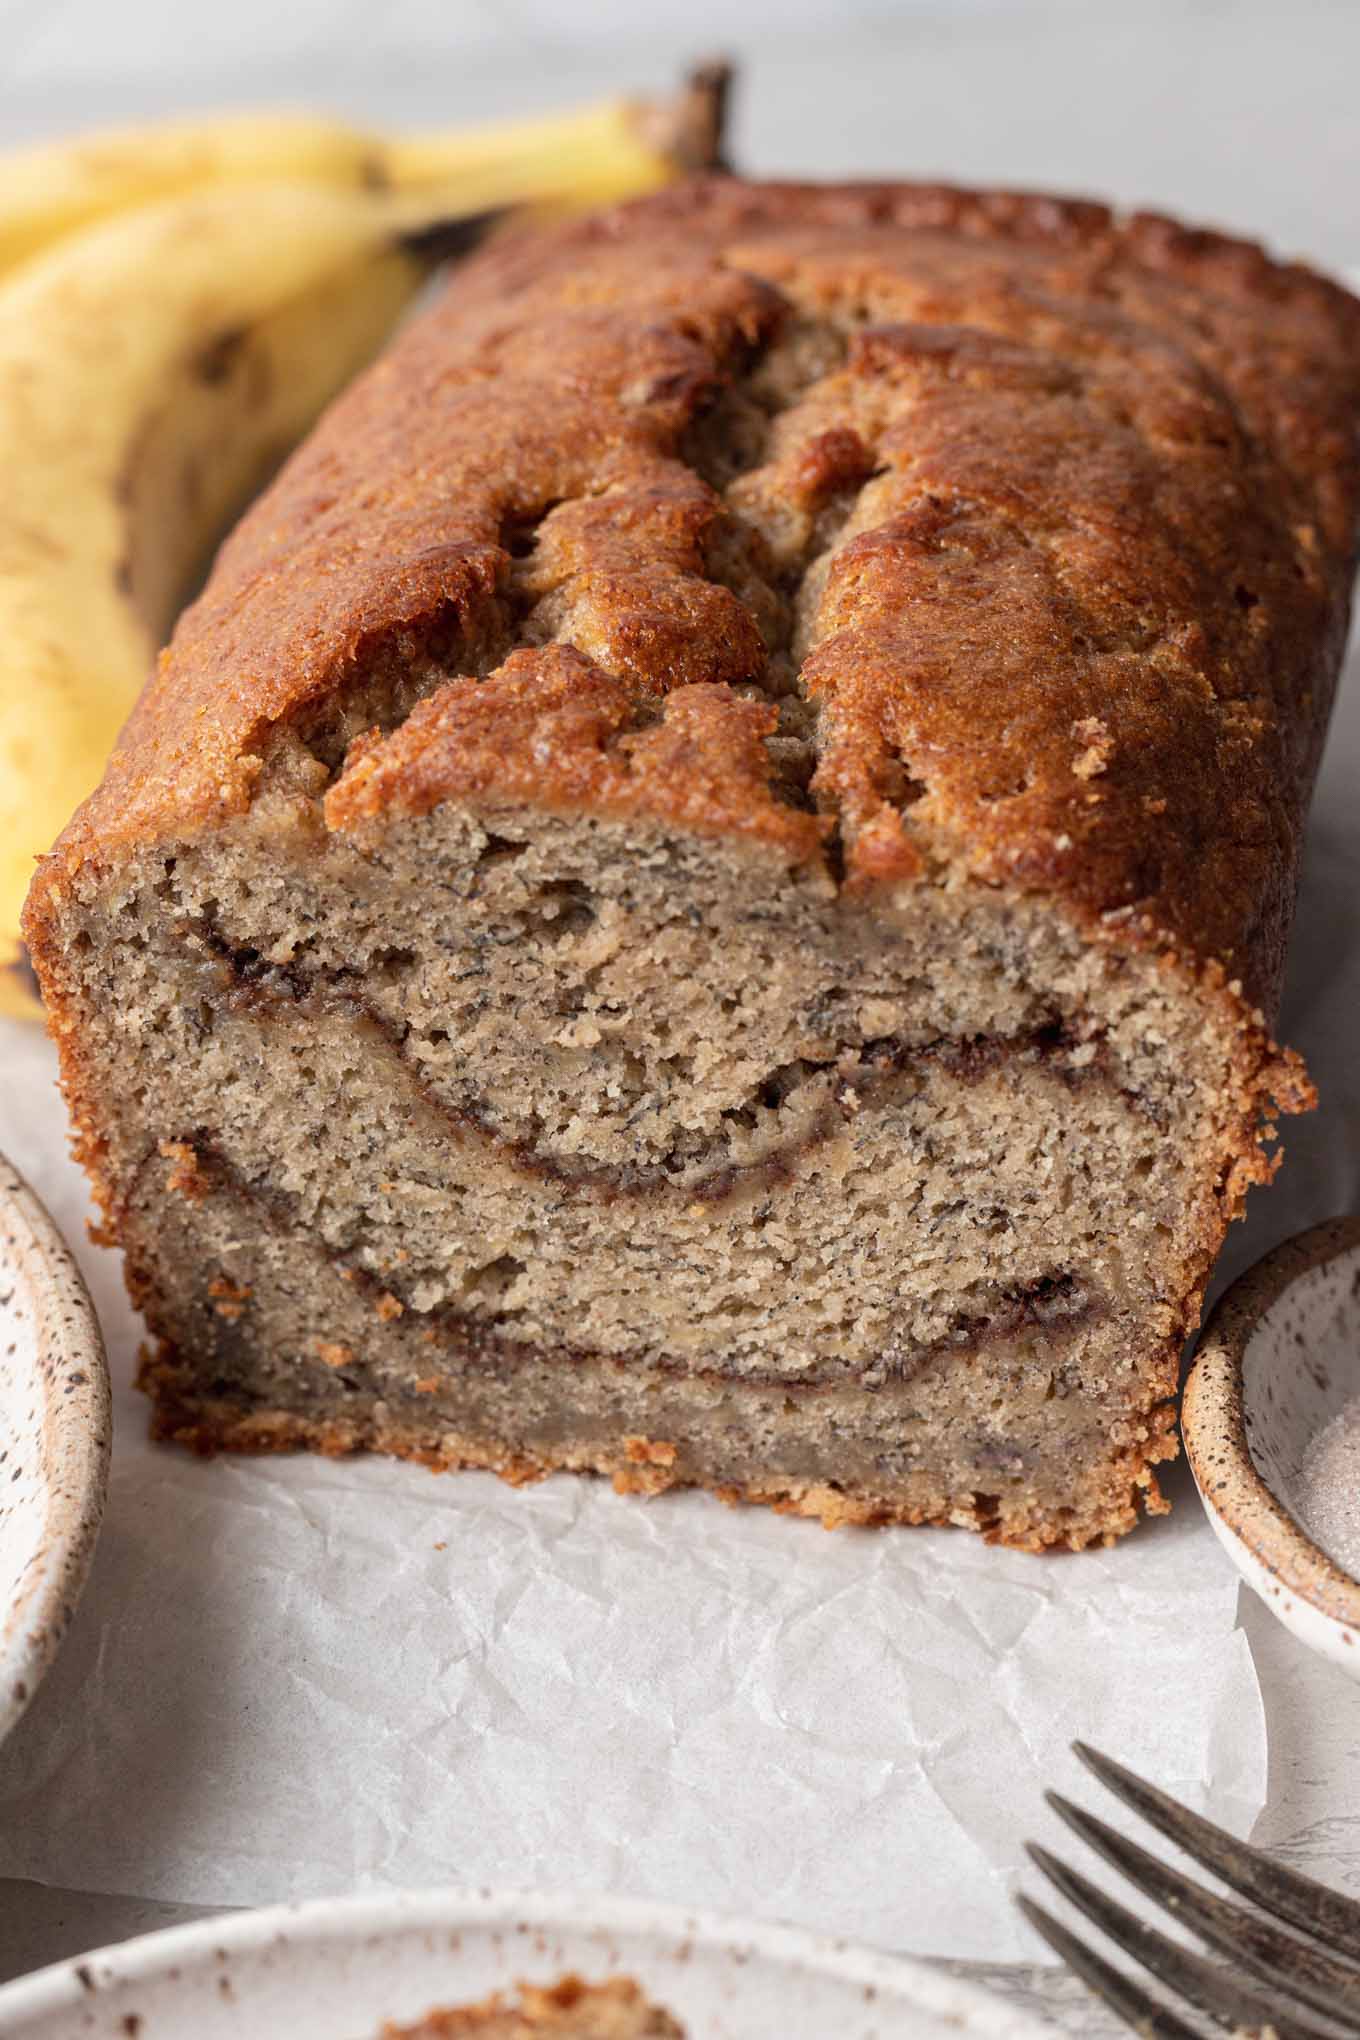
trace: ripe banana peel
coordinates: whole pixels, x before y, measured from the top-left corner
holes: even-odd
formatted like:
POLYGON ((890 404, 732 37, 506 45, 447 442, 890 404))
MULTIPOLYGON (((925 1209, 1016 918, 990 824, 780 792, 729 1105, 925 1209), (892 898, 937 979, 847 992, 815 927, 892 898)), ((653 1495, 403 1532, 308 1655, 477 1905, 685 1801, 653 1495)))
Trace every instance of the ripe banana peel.
POLYGON ((0 273, 0 373, 0 769, 0 1012, 34 1011, 17 920, 34 864, 96 781, 194 573, 230 518, 382 342, 457 232, 430 231, 512 206, 589 204, 651 188, 715 153, 722 87, 701 80, 669 110, 626 106, 461 136, 375 141, 303 115, 229 120, 0 158, 0 273))

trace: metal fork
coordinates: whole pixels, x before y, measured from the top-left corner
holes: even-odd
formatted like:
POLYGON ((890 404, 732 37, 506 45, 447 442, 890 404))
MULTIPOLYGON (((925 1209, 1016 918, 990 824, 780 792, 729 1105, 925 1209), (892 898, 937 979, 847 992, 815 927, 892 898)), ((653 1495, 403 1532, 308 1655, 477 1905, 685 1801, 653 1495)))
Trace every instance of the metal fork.
MULTIPOLYGON (((1045 1795, 1048 1803, 1075 1833, 1227 1962, 1215 1961, 1165 1936, 1037 1844, 1026 1845, 1033 1863, 1089 1920, 1172 1993, 1235 2034, 1269 2034, 1273 2040, 1338 2040, 1338 2036, 1360 2036, 1360 1903, 1284 1867, 1220 1829, 1080 1741, 1074 1752, 1106 1787, 1203 1867, 1262 1911, 1223 1898, 1163 1862, 1054 1791, 1045 1795), (1272 1924, 1266 1913, 1302 1931, 1307 1941, 1272 1924), (1310 2011, 1324 2015, 1320 2024, 1307 2017, 1310 2011)), ((1201 2031, 1086 1944, 1034 1901, 1021 1895, 1017 1902, 1030 1924, 1103 2002, 1146 2040, 1201 2040, 1201 2031)))

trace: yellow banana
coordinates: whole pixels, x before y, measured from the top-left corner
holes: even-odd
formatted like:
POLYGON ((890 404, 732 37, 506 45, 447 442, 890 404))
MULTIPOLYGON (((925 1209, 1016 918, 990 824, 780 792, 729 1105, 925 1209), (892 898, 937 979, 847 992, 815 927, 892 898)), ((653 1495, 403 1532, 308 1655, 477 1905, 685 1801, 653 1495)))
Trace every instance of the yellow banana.
POLYGON ((314 187, 258 185, 247 190, 212 190, 137 211, 72 238, 24 268, 0 294, 0 457, 8 482, 0 503, 0 924, 9 962, 15 961, 17 917, 37 853, 47 846, 93 783, 138 692, 190 573, 237 503, 307 428, 324 403, 373 352, 421 280, 424 265, 395 245, 386 203, 314 187))
POLYGON ((63 236, 98 219, 206 186, 286 181, 317 183, 339 190, 401 193, 465 213, 568 193, 585 202, 604 202, 661 184, 681 169, 710 164, 715 157, 726 77, 721 66, 695 73, 683 90, 661 100, 623 99, 569 113, 447 133, 388 135, 366 133, 324 116, 297 110, 228 114, 95 135, 13 151, 0 156, 0 276, 63 236))
MULTIPOLYGON (((342 386, 377 350, 431 268, 429 228, 517 200, 587 203, 656 185, 681 166, 666 150, 686 124, 659 138, 638 116, 621 129, 616 110, 493 134, 392 145, 380 176, 364 169, 363 146, 328 123, 283 120, 234 126, 235 146, 200 152, 163 150, 141 173, 130 163, 121 190, 142 197, 153 172, 172 185, 198 163, 191 188, 90 223, 96 193, 76 175, 54 182, 47 213, 33 201, 24 217, 26 255, 0 285, 0 710, 0 1011, 33 1010, 16 929, 33 864, 96 781, 192 576, 230 518, 342 386), (281 183, 258 175, 267 137, 280 157, 286 132, 305 173, 281 183)), ((4 236, 5 162, 0 158, 0 261, 21 242, 4 236)))

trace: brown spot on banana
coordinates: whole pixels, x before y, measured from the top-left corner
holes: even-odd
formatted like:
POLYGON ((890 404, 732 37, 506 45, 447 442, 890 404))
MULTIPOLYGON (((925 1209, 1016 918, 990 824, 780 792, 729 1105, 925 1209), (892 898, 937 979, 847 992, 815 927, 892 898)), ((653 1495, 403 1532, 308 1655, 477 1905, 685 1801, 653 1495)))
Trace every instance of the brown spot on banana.
POLYGON ((226 379, 246 341, 246 330, 238 327, 218 333, 199 350, 193 363, 193 371, 202 382, 213 385, 226 379))

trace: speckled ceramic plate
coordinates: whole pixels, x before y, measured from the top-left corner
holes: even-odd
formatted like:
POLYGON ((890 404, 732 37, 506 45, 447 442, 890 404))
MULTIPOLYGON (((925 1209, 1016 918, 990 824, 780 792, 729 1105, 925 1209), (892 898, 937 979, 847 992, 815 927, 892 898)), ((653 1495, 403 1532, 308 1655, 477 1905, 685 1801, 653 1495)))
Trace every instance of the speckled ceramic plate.
POLYGON ((53 1968, 0 1989, 0 2035, 5 2040, 123 2040, 219 2040, 287 2033, 290 2040, 373 2040, 385 2018, 412 2021, 434 2006, 473 2002, 518 1980, 546 1982, 573 1971, 593 1981, 626 1972, 683 2024, 690 2040, 976 2040, 1044 2040, 1035 2022, 943 1972, 820 1937, 639 1902, 445 1891, 323 1901, 198 1922, 53 1968))
POLYGON ((11 1166, 0 1157, 0 1740, 21 1715, 61 1640, 84 1582, 104 1505, 111 1433, 109 1382, 102 1340, 89 1297, 73 1258, 44 1209, 11 1166))
POLYGON ((1300 1518, 1300 1476, 1307 1445, 1350 1399, 1360 1394, 1360 1217, 1345 1217, 1314 1227, 1267 1255, 1229 1289, 1208 1321, 1186 1389, 1181 1419, 1187 1454, 1212 1526, 1249 1584, 1301 1640, 1360 1679, 1360 1583, 1341 1570, 1311 1538, 1300 1518))

